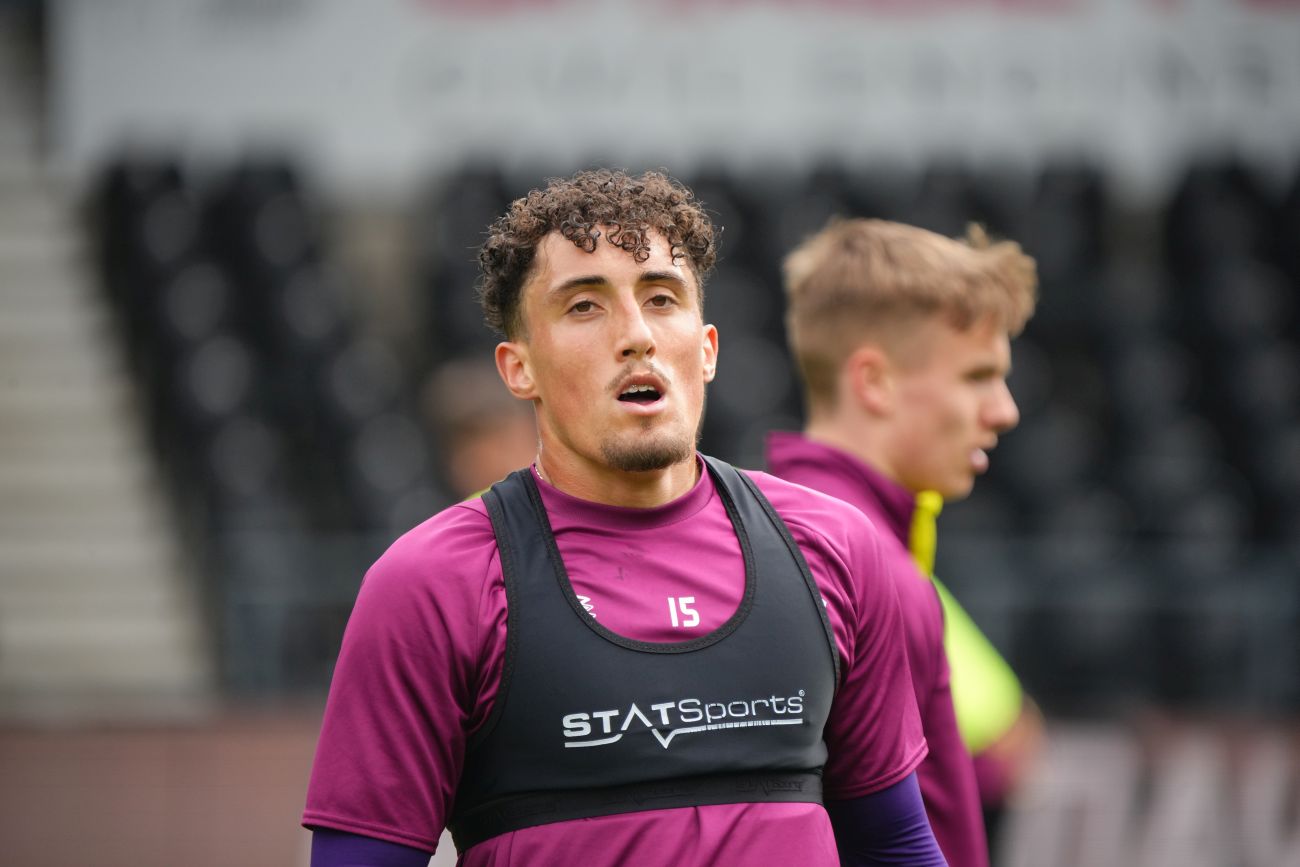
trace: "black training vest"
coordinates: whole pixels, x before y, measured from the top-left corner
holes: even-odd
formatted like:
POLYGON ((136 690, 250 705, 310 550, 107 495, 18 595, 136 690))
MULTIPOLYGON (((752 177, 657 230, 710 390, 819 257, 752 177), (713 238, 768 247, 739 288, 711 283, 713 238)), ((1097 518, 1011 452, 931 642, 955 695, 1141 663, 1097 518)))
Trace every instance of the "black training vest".
POLYGON ((666 643, 639 642, 613 633, 587 614, 570 584, 531 470, 517 471, 483 495, 497 540, 507 597, 507 642, 500 685, 490 718, 470 741, 449 827, 459 851, 507 831, 572 819, 661 808, 761 801, 821 802, 821 769, 827 755, 822 735, 839 675, 838 656, 820 593, 789 531, 751 479, 724 462, 704 458, 740 542, 746 577, 744 596, 735 614, 715 631, 686 642, 666 643))

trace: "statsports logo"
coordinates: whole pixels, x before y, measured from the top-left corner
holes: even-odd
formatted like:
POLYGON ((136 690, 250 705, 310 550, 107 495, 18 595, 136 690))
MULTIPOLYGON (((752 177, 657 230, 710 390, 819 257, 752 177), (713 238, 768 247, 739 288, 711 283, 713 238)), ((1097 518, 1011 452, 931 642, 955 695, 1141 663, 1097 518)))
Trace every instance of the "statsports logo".
POLYGON ((649 730, 666 751, 678 736, 768 726, 802 725, 805 690, 799 690, 797 695, 725 701, 709 701, 693 698, 647 704, 644 709, 635 702, 626 708, 572 713, 562 717, 564 748, 598 747, 617 743, 627 734, 649 730))

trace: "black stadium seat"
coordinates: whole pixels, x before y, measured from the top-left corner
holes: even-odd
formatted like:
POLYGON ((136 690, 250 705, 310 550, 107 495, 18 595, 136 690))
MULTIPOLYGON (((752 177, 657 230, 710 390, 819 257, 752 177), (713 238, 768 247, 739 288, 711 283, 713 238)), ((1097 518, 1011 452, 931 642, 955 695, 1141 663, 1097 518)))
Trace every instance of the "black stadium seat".
MULTIPOLYGON (((1041 305, 1013 349, 1012 387, 1022 410, 1022 427, 1002 438, 988 474, 965 502, 948 504, 941 525, 940 566, 1049 709, 1115 707, 1144 693, 1195 706, 1246 688, 1230 678, 1248 638, 1226 595, 1252 578, 1256 558, 1300 556, 1300 194, 1300 175, 1281 196, 1244 160, 1203 160, 1184 167, 1165 199, 1142 204, 1116 199, 1110 173, 1083 160, 1051 160, 1039 167, 940 160, 918 166, 827 159, 799 165, 738 168, 715 160, 681 174, 721 225, 720 260, 707 292, 706 318, 721 328, 721 359, 702 430, 702 449, 747 466, 760 466, 766 433, 802 425, 801 395, 785 342, 780 262, 788 250, 835 215, 897 219, 960 236, 973 219, 1022 244, 1039 265, 1041 305)), ((207 532, 207 558, 226 611, 222 645, 230 683, 247 688, 319 688, 358 577, 376 546, 448 502, 437 439, 417 413, 414 386, 451 358, 488 358, 497 338, 484 324, 474 289, 484 231, 527 186, 572 167, 533 172, 476 162, 439 176, 412 214, 414 320, 405 346, 376 335, 349 299, 365 296, 337 261, 313 184, 290 155, 254 154, 203 179, 176 154, 135 153, 106 168, 90 208, 104 283, 148 398, 156 444, 188 523, 207 532), (273 580, 287 602, 265 603, 251 590, 273 580), (324 586, 334 602, 314 608, 305 600, 324 586), (262 665, 242 645, 269 647, 262 665)), ((1274 692, 1294 712, 1300 694, 1274 692)))

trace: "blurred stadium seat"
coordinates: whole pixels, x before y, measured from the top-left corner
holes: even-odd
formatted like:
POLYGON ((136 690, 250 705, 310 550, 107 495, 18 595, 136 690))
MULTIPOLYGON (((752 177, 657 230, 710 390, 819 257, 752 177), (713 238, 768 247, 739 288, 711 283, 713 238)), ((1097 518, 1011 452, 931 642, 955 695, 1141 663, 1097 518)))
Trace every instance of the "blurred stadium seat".
MULTIPOLYGON (((1300 522, 1300 361, 1297 357, 1297 260, 1277 234, 1296 221, 1298 191, 1271 202, 1242 163, 1192 164, 1163 207, 1139 213, 1111 198, 1104 173, 1080 160, 1046 164, 1038 170, 937 161, 918 172, 832 161, 765 174, 714 163, 684 177, 723 227, 718 268, 706 289, 708 319, 721 327, 723 352, 703 431, 703 449, 744 465, 758 466, 767 431, 800 424, 801 402, 784 343, 779 265, 782 252, 838 214, 900 219, 961 235, 972 219, 1021 242, 1039 264, 1042 306, 1015 347, 1013 386, 1022 408, 1022 428, 1002 439, 989 476, 970 499, 946 509, 940 562, 1050 711, 1118 706, 1142 688, 1196 707, 1238 695, 1249 680, 1227 676, 1234 666, 1261 664, 1248 651, 1244 608, 1222 610, 1224 586, 1270 580, 1254 553, 1281 544, 1300 522), (1154 642, 1161 651, 1140 666, 1123 665, 1154 642)), ((177 497, 198 495, 228 618, 233 683, 261 689, 323 687, 328 657, 369 551, 450 500, 442 486, 449 475, 430 412, 415 412, 414 386, 461 358, 486 358, 496 339, 484 326, 473 288, 484 229, 506 206, 527 172, 474 164, 437 179, 411 217, 423 324, 413 353, 366 331, 345 273, 332 257, 325 218, 304 175, 284 156, 249 158, 200 187, 181 170, 178 156, 127 159, 104 170, 96 210, 103 276, 154 402, 159 446, 175 469, 177 497), (254 674, 248 641, 269 643, 270 673, 254 674), (349 552, 322 565, 322 549, 349 552), (241 528, 240 545, 220 528, 241 528), (270 526, 293 528, 277 542, 270 526)))

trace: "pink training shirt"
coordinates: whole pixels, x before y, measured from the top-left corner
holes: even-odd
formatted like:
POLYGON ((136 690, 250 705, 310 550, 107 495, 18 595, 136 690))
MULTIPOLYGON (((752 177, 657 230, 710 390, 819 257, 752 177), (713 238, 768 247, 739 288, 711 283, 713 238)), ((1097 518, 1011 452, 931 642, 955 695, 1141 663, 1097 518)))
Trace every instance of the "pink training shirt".
POLYGON ((918 772, 922 795, 935 837, 950 867, 988 867, 988 848, 974 766, 957 727, 949 683, 949 669, 943 644, 944 624, 940 600, 931 581, 916 566, 907 547, 915 495, 850 454, 794 433, 774 433, 769 437, 767 453, 769 468, 778 476, 830 494, 862 510, 882 531, 882 545, 887 564, 896 577, 918 707, 929 752, 918 772))
MULTIPOLYGON (((325 713, 302 822, 433 851, 452 808, 468 736, 486 720, 497 692, 506 634, 506 598, 494 536, 481 499, 452 506, 401 537, 366 574, 345 634, 325 713)), ((880 536, 860 512, 838 501, 762 473, 750 473, 786 523, 803 553, 825 601, 843 665, 842 679, 825 733, 830 755, 823 775, 827 799, 857 798, 893 785, 918 767, 926 751, 908 669, 897 597, 883 565, 880 536)), ((574 590, 603 625, 625 636, 648 641, 679 641, 707 633, 725 622, 740 604, 744 580, 740 546, 711 479, 700 461, 700 479, 690 492, 653 510, 618 508, 578 500, 537 479, 574 590)), ((462 865, 535 865, 583 863, 584 867, 795 864, 832 867, 840 863, 825 809, 813 804, 775 803, 675 808, 555 823, 499 835, 467 851, 462 865)))

